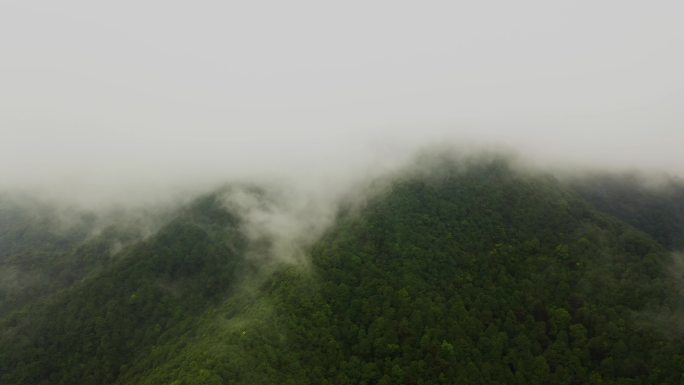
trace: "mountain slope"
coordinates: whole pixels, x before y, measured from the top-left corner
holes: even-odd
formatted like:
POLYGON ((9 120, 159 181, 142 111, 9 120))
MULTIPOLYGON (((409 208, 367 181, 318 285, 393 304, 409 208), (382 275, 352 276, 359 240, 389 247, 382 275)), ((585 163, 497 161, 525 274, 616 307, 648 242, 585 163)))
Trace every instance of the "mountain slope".
POLYGON ((127 247, 143 238, 155 225, 140 222, 166 222, 165 213, 147 213, 146 217, 128 218, 126 213, 114 211, 106 214, 61 207, 56 204, 22 196, 0 194, 0 317, 29 303, 42 299, 69 287, 88 276, 108 268, 127 247))
POLYGON ((684 184, 681 180, 671 179, 662 181, 658 184, 650 183, 642 176, 631 174, 618 175, 598 174, 573 181, 572 185, 580 195, 598 209, 618 218, 647 233, 670 249, 684 250, 684 184))
POLYGON ((64 224, 58 219, 59 215, 53 208, 40 202, 26 198, 17 198, 0 194, 0 316, 52 291, 58 280, 52 280, 56 264, 64 263, 70 253, 87 239, 89 225, 94 219, 78 213, 69 213, 71 225, 64 224))
POLYGON ((512 171, 505 161, 495 160, 461 164, 446 160, 429 165, 430 172, 414 172, 399 178, 361 207, 342 210, 335 224, 309 249, 310 263, 304 266, 288 264, 261 273, 247 255, 257 249, 243 236, 240 217, 227 212, 218 195, 204 198, 149 240, 131 248, 114 266, 58 295, 45 304, 37 304, 4 320, 0 340, 0 375, 3 383, 192 384, 461 384, 677 384, 684 380, 684 339, 663 329, 651 316, 670 314, 682 306, 681 290, 667 272, 672 260, 666 248, 644 233, 596 209, 572 190, 550 177, 512 171))
POLYGON ((463 171, 451 165, 437 177, 420 176, 400 181, 366 206, 361 214, 345 217, 312 249, 312 270, 308 272, 292 268, 280 271, 262 286, 262 292, 234 316, 235 304, 230 302, 204 318, 197 337, 161 365, 141 361, 140 368, 148 376, 126 378, 131 383, 153 384, 238 383, 428 384, 439 383, 540 383, 679 383, 682 371, 682 340, 672 341, 637 315, 647 311, 658 312, 680 300, 669 283, 661 280, 668 256, 664 249, 646 235, 596 211, 551 178, 518 176, 501 163, 477 165, 463 171))
POLYGON ((193 316, 226 294, 233 281, 233 275, 240 262, 240 249, 244 243, 241 236, 234 228, 235 219, 214 203, 215 198, 210 196, 201 199, 153 237, 130 248, 106 270, 43 302, 37 303, 21 312, 12 314, 3 321, 3 332, 0 338, 0 373, 3 383, 46 384, 111 383, 137 355, 143 355, 160 339, 191 327, 193 316))

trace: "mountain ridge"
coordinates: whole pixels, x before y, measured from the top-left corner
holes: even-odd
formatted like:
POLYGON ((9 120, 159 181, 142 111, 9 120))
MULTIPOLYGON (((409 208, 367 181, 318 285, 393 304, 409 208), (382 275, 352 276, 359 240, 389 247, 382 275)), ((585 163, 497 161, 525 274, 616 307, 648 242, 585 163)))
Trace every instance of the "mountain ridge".
POLYGON ((57 302, 43 315, 29 307, 2 320, 0 378, 6 383, 84 383, 149 384, 293 383, 366 384, 514 383, 603 384, 678 383, 684 370, 683 342, 680 337, 666 338, 653 325, 634 316, 674 310, 683 297, 665 271, 672 258, 665 246, 584 198, 581 191, 548 175, 516 171, 503 159, 466 162, 439 158, 436 163, 390 181, 356 209, 343 211, 318 240, 304 249, 309 259, 305 265, 276 259, 265 275, 258 272, 261 260, 249 258, 244 218, 232 213, 219 192, 201 198, 149 239, 135 246, 111 268, 55 296, 57 302), (64 339, 61 334, 75 326, 83 333, 64 339), (119 325, 119 337, 106 337, 119 325), (19 331, 23 330, 23 345, 17 345, 19 331))

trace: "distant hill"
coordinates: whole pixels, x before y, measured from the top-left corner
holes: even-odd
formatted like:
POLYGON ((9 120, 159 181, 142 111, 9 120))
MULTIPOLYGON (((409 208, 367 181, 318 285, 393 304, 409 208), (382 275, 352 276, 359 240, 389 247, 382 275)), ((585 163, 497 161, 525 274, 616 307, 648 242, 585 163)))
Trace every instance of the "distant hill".
POLYGON ((649 181, 643 176, 635 174, 608 174, 602 173, 574 180, 573 185, 582 197, 598 209, 616 217, 647 233, 665 246, 672 249, 684 249, 684 181, 672 178, 657 182, 649 181))

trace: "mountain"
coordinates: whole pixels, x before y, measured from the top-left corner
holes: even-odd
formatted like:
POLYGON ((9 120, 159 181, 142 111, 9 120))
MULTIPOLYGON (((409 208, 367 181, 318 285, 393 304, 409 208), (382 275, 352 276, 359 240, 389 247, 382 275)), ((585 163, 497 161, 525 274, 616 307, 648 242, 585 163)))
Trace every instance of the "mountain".
MULTIPOLYGON (((681 384, 684 380, 684 332, 677 321, 683 314, 682 272, 678 264, 677 221, 658 222, 658 214, 649 214, 651 206, 632 192, 633 200, 612 201, 623 195, 598 194, 605 179, 570 184, 541 173, 519 171, 503 159, 455 160, 437 157, 380 183, 362 199, 342 204, 331 226, 314 242, 302 244, 305 260, 282 258, 287 249, 273 247, 274 239, 252 236, 245 212, 226 202, 236 188, 264 213, 275 210, 266 189, 230 187, 202 197, 178 211, 154 235, 132 242, 107 259, 88 236, 75 239, 63 249, 82 250, 83 260, 97 260, 78 278, 40 296, 30 298, 0 319, 0 382, 4 384, 603 384, 681 384), (651 219, 632 220, 634 211, 651 219)), ((31 255, 32 248, 62 251, 57 245, 28 239, 26 249, 13 255, 31 255)), ((3 238, 20 221, 5 220, 3 238)), ((682 205, 677 197, 659 201, 663 205, 682 205)))

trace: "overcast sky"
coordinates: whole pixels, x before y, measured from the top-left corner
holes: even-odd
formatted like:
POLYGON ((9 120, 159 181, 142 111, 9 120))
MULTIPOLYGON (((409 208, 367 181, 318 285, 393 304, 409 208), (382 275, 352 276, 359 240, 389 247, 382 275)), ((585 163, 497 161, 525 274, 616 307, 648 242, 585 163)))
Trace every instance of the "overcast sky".
POLYGON ((0 184, 11 185, 82 183, 86 186, 135 182, 145 183, 261 172, 333 172, 366 162, 379 162, 430 142, 441 141, 498 143, 518 149, 529 158, 666 170, 684 176, 684 1, 349 1, 55 1, 3 0, 0 4, 0 184))

